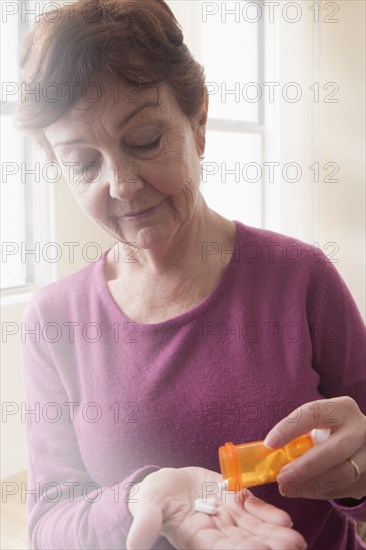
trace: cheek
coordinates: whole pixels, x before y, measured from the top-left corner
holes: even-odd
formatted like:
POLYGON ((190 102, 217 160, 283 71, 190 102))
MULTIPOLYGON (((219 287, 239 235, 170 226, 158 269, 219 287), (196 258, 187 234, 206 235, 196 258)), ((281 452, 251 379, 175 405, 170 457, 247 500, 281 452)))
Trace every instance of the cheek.
POLYGON ((76 190, 72 191, 73 196, 80 206, 82 210, 91 216, 96 219, 103 219, 106 217, 107 209, 107 203, 106 199, 100 191, 100 189, 91 186, 82 190, 76 190))
POLYGON ((148 183, 161 194, 179 198, 186 189, 187 185, 191 185, 192 176, 187 169, 187 167, 175 164, 170 165, 165 163, 159 169, 152 171, 145 178, 148 183))
POLYGON ((179 148, 169 148, 158 158, 145 163, 140 168, 140 176, 161 192, 170 195, 179 195, 188 185, 192 188, 192 181, 196 184, 193 186, 199 188, 200 178, 200 166, 196 151, 190 148, 186 142, 179 148))

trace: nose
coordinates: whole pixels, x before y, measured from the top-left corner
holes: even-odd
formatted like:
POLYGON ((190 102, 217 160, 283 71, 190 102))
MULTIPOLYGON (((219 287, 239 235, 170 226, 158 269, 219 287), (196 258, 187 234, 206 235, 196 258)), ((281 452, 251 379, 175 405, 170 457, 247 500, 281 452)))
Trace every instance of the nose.
POLYGON ((136 163, 132 162, 114 161, 109 168, 109 192, 111 197, 123 200, 130 201, 137 190, 143 189, 144 183, 139 175, 138 166, 136 163))

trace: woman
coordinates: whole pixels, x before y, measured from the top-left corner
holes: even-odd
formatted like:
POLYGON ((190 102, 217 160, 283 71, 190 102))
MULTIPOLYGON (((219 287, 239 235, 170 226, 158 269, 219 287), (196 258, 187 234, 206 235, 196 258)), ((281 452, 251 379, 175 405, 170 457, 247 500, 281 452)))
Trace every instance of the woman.
POLYGON ((28 421, 30 485, 39 491, 29 500, 31 548, 303 548, 364 549, 353 522, 365 516, 365 500, 365 379, 362 367, 364 324, 348 289, 326 257, 301 241, 227 220, 208 208, 200 192, 200 160, 204 153, 208 103, 204 88, 204 72, 187 50, 178 24, 164 1, 80 1, 57 17, 41 20, 25 40, 21 62, 24 82, 41 90, 38 100, 28 96, 18 109, 21 126, 38 140, 50 158, 60 164, 75 198, 86 213, 119 242, 117 248, 105 252, 98 262, 37 292, 25 314, 26 327, 35 327, 43 337, 27 338, 24 349, 24 373, 29 407, 36 404, 40 413, 28 421), (218 447, 227 441, 241 442, 264 439, 274 448, 318 426, 332 428, 331 438, 282 471, 277 482, 236 495, 219 491, 218 447), (211 517, 193 510, 194 499, 210 495, 217 500, 218 514, 211 517), (49 98, 50 84, 58 91, 57 100, 49 98), (52 334, 52 328, 64 327, 61 333, 52 334))

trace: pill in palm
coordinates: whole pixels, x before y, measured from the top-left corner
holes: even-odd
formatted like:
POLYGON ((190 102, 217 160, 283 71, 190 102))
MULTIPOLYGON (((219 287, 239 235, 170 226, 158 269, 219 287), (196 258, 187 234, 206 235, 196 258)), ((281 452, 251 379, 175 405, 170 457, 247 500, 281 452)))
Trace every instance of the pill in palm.
POLYGON ((207 505, 215 506, 217 503, 215 499, 214 498, 206 497, 204 498, 199 498, 195 500, 195 504, 198 503, 209 504, 207 505))
MULTIPOLYGON (((216 505, 209 504, 208 502, 203 502, 203 500, 198 498, 195 502, 195 506, 194 507, 196 512, 201 512, 205 513, 209 515, 214 515, 217 513, 217 509, 216 505)), ((209 500, 211 501, 215 499, 206 499, 207 501, 209 500)))

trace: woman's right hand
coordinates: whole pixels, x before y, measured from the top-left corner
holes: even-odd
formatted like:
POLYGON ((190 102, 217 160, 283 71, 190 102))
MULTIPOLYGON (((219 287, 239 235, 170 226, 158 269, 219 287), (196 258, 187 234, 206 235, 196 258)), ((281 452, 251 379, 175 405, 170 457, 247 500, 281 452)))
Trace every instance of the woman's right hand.
POLYGON ((303 550, 306 546, 303 537, 291 528, 291 519, 287 513, 259 499, 247 490, 240 493, 222 492, 218 489, 215 495, 209 495, 217 500, 217 514, 211 516, 194 510, 194 500, 205 496, 204 488, 215 487, 223 480, 219 473, 197 467, 175 468, 164 468, 147 476, 139 485, 136 502, 129 501, 129 508, 134 518, 126 543, 128 550, 151 549, 160 533, 177 549, 212 550, 226 549, 235 550, 303 550))

